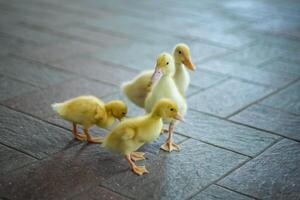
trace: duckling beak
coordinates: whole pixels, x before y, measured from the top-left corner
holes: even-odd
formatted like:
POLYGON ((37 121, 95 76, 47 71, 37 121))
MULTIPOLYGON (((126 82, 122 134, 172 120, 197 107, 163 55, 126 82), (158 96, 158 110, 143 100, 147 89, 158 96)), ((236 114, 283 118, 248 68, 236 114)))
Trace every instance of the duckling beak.
POLYGON ((192 62, 190 57, 185 57, 184 61, 183 62, 184 65, 189 69, 193 71, 195 71, 196 67, 195 66, 192 62))
POLYGON ((174 115, 174 119, 184 122, 184 120, 182 116, 178 113, 177 113, 175 117, 174 115))
POLYGON ((162 74, 162 70, 158 67, 156 66, 155 70, 151 78, 151 82, 152 84, 158 80, 159 80, 162 74))

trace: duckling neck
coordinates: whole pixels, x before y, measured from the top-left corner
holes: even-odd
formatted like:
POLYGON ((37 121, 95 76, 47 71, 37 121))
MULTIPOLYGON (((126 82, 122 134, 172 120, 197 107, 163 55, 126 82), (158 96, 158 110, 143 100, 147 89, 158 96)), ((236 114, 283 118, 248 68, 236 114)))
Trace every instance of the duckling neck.
POLYGON ((185 95, 185 93, 189 85, 190 81, 190 77, 188 72, 185 67, 182 63, 176 63, 175 66, 176 66, 176 70, 174 76, 173 75, 174 81, 179 91, 182 95, 185 95))
POLYGON ((112 114, 110 109, 105 106, 105 110, 106 110, 105 114, 101 120, 97 123, 100 127, 104 128, 108 127, 114 123, 115 119, 112 114))

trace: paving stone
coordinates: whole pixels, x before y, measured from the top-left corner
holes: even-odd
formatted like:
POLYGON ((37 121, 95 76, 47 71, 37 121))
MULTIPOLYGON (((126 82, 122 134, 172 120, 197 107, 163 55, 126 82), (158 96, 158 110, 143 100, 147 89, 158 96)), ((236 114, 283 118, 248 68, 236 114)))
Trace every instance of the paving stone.
POLYGON ((0 183, 0 192, 3 197, 10 199, 66 199, 80 193, 87 193, 91 187, 98 185, 99 182, 109 178, 113 175, 129 171, 128 165, 123 157, 117 154, 110 153, 104 150, 98 145, 89 145, 83 142, 82 144, 76 145, 69 149, 58 153, 51 157, 39 162, 18 170, 12 173, 1 176, 0 183))
POLYGON ((89 29, 84 27, 77 24, 75 25, 69 26, 63 29, 58 30, 69 35, 74 36, 80 38, 85 41, 89 41, 100 45, 104 47, 115 45, 117 45, 121 43, 126 42, 128 39, 120 37, 118 37, 112 34, 110 34, 100 30, 89 29))
MULTIPOLYGON (((14 25, 14 26, 4 23, 6 24, 2 24, 1 32, 14 37, 36 44, 43 45, 48 45, 56 43, 60 43, 60 42, 64 41, 64 39, 58 36, 45 32, 43 32, 35 30, 25 27, 21 26, 18 26, 14 25)), ((10 17, 12 17, 11 14, 10 17)))
POLYGON ((185 117, 186 123, 179 123, 177 127, 176 126, 176 131, 184 135, 219 146, 250 156, 254 156, 265 149, 279 138, 278 136, 239 125, 220 119, 200 113, 196 111, 189 110, 185 117))
POLYGON ((206 189, 195 196, 190 200, 228 200, 228 199, 233 200, 249 200, 253 199, 246 196, 240 194, 229 190, 216 185, 211 185, 206 189))
POLYGON ((187 91, 186 92, 185 96, 187 97, 192 95, 200 91, 201 89, 191 84, 189 85, 191 86, 189 86, 187 91))
POLYGON ((287 35, 288 36, 292 36, 298 38, 300 38, 300 26, 298 22, 299 22, 299 16, 295 18, 289 17, 277 17, 273 16, 271 19, 263 21, 264 22, 258 22, 252 25, 251 28, 255 30, 263 31, 271 33, 287 35))
POLYGON ((181 152, 164 153, 158 158, 148 156, 149 160, 147 161, 146 166, 150 173, 147 175, 141 176, 137 176, 131 172, 127 171, 117 174, 110 178, 104 180, 101 184, 110 189, 119 193, 135 199, 185 199, 221 176, 246 160, 246 157, 221 149, 191 139, 182 143, 182 148, 181 152))
POLYGON ((52 104, 56 102, 60 102, 68 99, 82 95, 92 95, 96 96, 100 98, 104 96, 115 92, 116 88, 112 86, 105 84, 101 83, 80 78, 72 81, 65 82, 61 84, 49 87, 45 89, 34 92, 27 95, 24 95, 17 98, 7 100, 3 103, 10 107, 33 115, 41 118, 46 119, 54 114, 54 112, 51 107, 51 103, 52 104))
POLYGON ((128 198, 123 197, 118 194, 111 191, 102 187, 96 186, 87 191, 82 193, 83 194, 76 195, 73 197, 72 198, 72 199, 77 200, 87 200, 85 199, 94 200, 104 199, 115 200, 125 200, 128 198))
POLYGON ((285 85, 298 78, 299 76, 291 74, 277 73, 275 73, 271 71, 264 71, 260 69, 253 67, 239 64, 226 61, 220 59, 218 60, 214 60, 207 62, 203 63, 203 68, 208 69, 208 70, 221 73, 235 77, 241 78, 250 81, 265 85, 270 87, 275 88, 281 87, 285 85))
POLYGON ((299 81, 294 84, 291 85, 285 89, 267 98, 261 102, 262 104, 270 106, 276 108, 280 109, 293 113, 300 115, 300 81, 299 81))
POLYGON ((63 69, 78 73, 80 75, 86 76, 93 79, 100 80, 111 83, 116 85, 120 85, 124 81, 132 79, 133 77, 137 75, 136 71, 116 66, 106 63, 104 63, 97 59, 84 56, 86 57, 76 57, 67 59, 62 61, 55 64, 55 66, 63 69))
POLYGON ((95 51, 99 49, 100 47, 76 41, 66 41, 60 43, 38 48, 33 48, 23 52, 16 52, 17 55, 23 57, 27 58, 44 63, 50 64, 56 61, 57 61, 70 57, 87 53, 90 53, 95 51))
POLYGON ((209 113, 223 117, 229 116, 231 114, 258 99, 268 94, 271 90, 263 86, 255 85, 237 80, 231 79, 223 83, 210 88, 193 96, 189 98, 188 103, 189 107, 197 110, 209 113))
POLYGON ((202 64, 199 64, 198 68, 194 72, 190 72, 191 80, 191 84, 195 85, 196 86, 202 90, 207 88, 213 85, 217 84, 222 81, 228 78, 226 75, 224 76, 215 73, 211 73, 203 70, 203 68, 202 64))
POLYGON ((26 42, 20 39, 14 38, 9 35, 0 33, 0 56, 6 56, 10 53, 16 51, 22 52, 24 49, 28 49, 29 47, 33 48, 32 47, 38 46, 32 43, 26 42))
POLYGON ((12 56, 9 56, 2 59, 0 65, 0 73, 9 77, 23 81, 35 85, 35 86, 44 88, 50 85, 61 83, 68 80, 75 78, 75 76, 71 74, 57 69, 53 69, 48 66, 35 62, 29 61, 28 60, 12 56))
POLYGON ((229 119, 231 120, 248 125, 262 129, 274 132, 283 136, 291 138, 300 141, 300 117, 278 110, 262 105, 253 105, 234 116, 229 119))
POLYGON ((285 53, 285 51, 279 48, 275 48, 274 46, 259 43, 254 45, 244 48, 234 53, 230 54, 224 56, 224 60, 225 60, 242 64, 246 64, 256 66, 261 64, 271 59, 273 59, 285 53))
POLYGON ((9 98, 20 95, 27 92, 33 91, 36 88, 28 84, 17 81, 0 75, 0 101, 2 101, 9 98))
POLYGON ((36 159, 27 155, 23 153, 10 148, 0 144, 0 159, 1 169, 0 174, 8 173, 8 172, 16 169, 30 163, 35 161, 36 159))
POLYGON ((269 71, 280 74, 291 74, 295 76, 300 76, 300 64, 298 63, 285 60, 283 59, 285 58, 281 58, 279 59, 275 59, 275 60, 261 65, 260 67, 264 70, 269 71))
POLYGON ((197 40, 207 40, 212 42, 216 44, 216 45, 223 46, 227 48, 234 49, 240 48, 249 44, 255 40, 255 39, 249 36, 241 34, 237 34, 222 30, 212 30, 213 28, 202 27, 206 25, 205 24, 201 24, 201 26, 192 26, 192 31, 190 28, 187 33, 182 31, 181 35, 182 37, 186 37, 197 40))
POLYGON ((71 141, 72 143, 72 134, 67 132, 64 130, 33 118, 15 111, 9 109, 2 106, 0 106, 1 111, 0 114, 0 124, 2 132, 1 136, 1 142, 16 149, 18 149, 37 158, 43 158, 68 146, 71 141))
POLYGON ((232 173, 218 183, 224 186, 255 197, 261 199, 299 199, 300 194, 299 190, 300 184, 299 168, 300 160, 300 156, 294 156, 300 154, 300 143, 286 139, 284 139, 270 148, 258 157, 250 161, 243 166, 232 173))

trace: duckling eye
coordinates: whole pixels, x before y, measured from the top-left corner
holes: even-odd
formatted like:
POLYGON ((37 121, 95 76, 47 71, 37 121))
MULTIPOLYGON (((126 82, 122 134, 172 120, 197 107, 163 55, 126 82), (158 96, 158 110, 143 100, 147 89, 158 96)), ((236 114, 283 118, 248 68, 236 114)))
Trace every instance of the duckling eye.
POLYGON ((182 53, 179 49, 178 53, 181 54, 182 53))
POLYGON ((171 108, 170 111, 174 111, 174 108, 171 108))
POLYGON ((126 112, 122 112, 123 115, 126 115, 126 112))
POLYGON ((168 65, 170 63, 168 62, 165 64, 168 65))

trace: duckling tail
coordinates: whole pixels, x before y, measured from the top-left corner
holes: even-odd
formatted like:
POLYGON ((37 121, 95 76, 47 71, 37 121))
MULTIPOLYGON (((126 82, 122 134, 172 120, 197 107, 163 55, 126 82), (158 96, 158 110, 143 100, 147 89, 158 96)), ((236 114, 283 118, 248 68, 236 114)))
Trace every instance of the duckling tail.
POLYGON ((57 113, 61 115, 62 113, 63 103, 55 103, 51 105, 52 109, 57 113))

